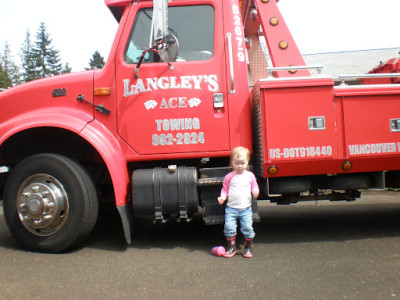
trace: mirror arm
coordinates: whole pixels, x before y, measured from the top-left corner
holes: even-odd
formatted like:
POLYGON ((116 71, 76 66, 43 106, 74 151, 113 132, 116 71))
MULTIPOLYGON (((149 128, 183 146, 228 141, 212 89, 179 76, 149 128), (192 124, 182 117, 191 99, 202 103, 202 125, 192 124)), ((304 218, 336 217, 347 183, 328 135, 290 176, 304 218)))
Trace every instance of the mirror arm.
MULTIPOLYGON (((158 49, 159 50, 160 50, 164 48, 164 43, 163 41, 159 41, 158 43, 151 48, 143 51, 139 60, 135 68, 135 79, 137 79, 139 78, 138 71, 139 73, 139 69, 143 61, 146 54, 147 53, 151 51, 159 55, 158 49)), ((174 68, 170 62, 167 62, 168 65, 171 71, 175 70, 174 69, 174 68)))
POLYGON ((135 77, 136 79, 140 77, 138 75, 139 69, 143 61, 146 54, 147 53, 151 51, 157 54, 159 53, 155 50, 157 48, 160 43, 158 43, 150 49, 145 50, 143 51, 138 63, 137 64, 135 68, 135 77))

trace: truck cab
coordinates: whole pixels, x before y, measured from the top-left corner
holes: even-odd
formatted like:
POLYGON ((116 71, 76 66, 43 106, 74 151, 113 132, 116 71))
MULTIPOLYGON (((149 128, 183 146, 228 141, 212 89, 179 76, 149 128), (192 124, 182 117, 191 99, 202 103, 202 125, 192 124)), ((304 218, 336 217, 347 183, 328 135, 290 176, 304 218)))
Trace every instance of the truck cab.
MULTIPOLYGON (((34 251, 62 252, 81 244, 96 224, 99 205, 112 201, 120 214, 127 243, 131 243, 133 218, 144 215, 152 216, 155 222, 165 222, 169 220, 188 221, 199 214, 207 224, 221 224, 224 220, 224 208, 217 201, 224 176, 230 171, 229 158, 231 150, 238 145, 249 148, 253 154, 251 164, 261 189, 260 199, 282 204, 314 200, 356 200, 362 189, 399 187, 400 153, 400 87, 396 84, 337 86, 330 75, 313 74, 312 67, 306 65, 278 8, 277 0, 182 0, 162 1, 104 0, 120 25, 104 69, 43 79, 3 91, 0 95, 0 185, 6 222, 12 234, 23 247, 34 251), (272 66, 267 65, 266 52, 271 56, 272 66)), ((252 199, 253 219, 258 221, 257 200, 252 199)))

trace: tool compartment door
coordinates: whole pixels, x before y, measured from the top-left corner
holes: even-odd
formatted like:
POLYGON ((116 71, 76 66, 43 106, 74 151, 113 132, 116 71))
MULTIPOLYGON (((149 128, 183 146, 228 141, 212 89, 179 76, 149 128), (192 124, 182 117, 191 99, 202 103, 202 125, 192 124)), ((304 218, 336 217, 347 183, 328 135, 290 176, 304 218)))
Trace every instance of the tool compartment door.
POLYGON ((260 92, 264 147, 264 175, 267 176, 266 170, 268 166, 275 165, 279 168, 278 176, 292 176, 328 173, 334 169, 333 159, 337 154, 337 141, 336 120, 332 78, 302 78, 297 79, 273 79, 260 82, 260 92))
POLYGON ((400 156, 400 87, 397 85, 370 85, 366 86, 342 86, 336 87, 335 95, 342 99, 343 103, 345 149, 346 158, 353 162, 353 170, 359 172, 382 170, 382 169, 389 170, 398 169, 400 166, 399 154, 400 156))
POLYGON ((168 28, 170 33, 177 37, 179 44, 179 52, 176 61, 172 62, 173 70, 154 53, 148 52, 138 72, 138 78, 134 77, 135 68, 143 51, 149 47, 152 12, 151 2, 143 1, 132 6, 130 14, 132 21, 128 21, 126 26, 132 26, 131 32, 123 35, 117 52, 120 60, 116 67, 118 112, 117 121, 118 131, 122 139, 139 154, 171 154, 175 153, 216 151, 229 150, 229 137, 224 48, 224 44, 220 41, 223 36, 222 23, 215 20, 222 17, 222 6, 220 1, 209 2, 204 0, 192 1, 190 5, 183 5, 188 2, 178 0, 169 4, 168 28))

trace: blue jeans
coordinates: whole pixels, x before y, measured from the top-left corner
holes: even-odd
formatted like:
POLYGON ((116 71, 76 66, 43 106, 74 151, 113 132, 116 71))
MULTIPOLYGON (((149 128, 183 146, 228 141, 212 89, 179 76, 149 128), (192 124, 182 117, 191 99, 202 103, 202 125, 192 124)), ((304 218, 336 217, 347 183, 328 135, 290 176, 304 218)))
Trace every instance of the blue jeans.
POLYGON ((240 220, 240 230, 246 239, 253 239, 255 235, 252 225, 253 222, 252 217, 252 211, 251 207, 243 209, 238 209, 226 207, 225 212, 225 216, 224 235, 227 237, 234 237, 237 233, 237 221, 240 220))

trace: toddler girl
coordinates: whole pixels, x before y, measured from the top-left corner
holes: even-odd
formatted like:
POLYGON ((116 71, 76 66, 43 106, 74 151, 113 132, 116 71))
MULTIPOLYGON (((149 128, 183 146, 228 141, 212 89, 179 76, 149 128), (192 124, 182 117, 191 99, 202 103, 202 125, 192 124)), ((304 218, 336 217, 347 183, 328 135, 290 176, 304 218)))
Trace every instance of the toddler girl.
POLYGON ((237 220, 240 220, 240 228, 245 240, 245 248, 243 256, 248 258, 252 258, 251 247, 255 233, 252 226, 252 213, 251 204, 252 196, 256 199, 259 195, 259 188, 253 173, 248 171, 248 167, 250 158, 250 153, 248 149, 244 147, 237 147, 232 150, 230 161, 233 171, 225 176, 220 196, 217 200, 221 206, 228 199, 225 211, 225 217, 224 234, 228 242, 228 246, 226 250, 225 257, 233 257, 236 253, 236 240, 237 220))

